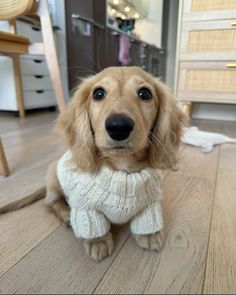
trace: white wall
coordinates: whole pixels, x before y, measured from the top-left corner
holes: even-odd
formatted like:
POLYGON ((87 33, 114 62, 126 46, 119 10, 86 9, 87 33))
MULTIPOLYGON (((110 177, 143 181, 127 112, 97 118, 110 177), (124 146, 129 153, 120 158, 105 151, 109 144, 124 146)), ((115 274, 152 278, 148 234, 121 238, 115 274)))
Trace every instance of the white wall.
POLYGON ((148 7, 147 18, 143 19, 137 19, 135 25, 135 33, 137 33, 141 39, 142 40, 150 44, 152 44, 160 48, 162 47, 161 41, 162 23, 163 4, 163 0, 149 0, 148 7))
POLYGON ((145 19, 139 19, 141 20, 137 20, 135 24, 135 30, 134 32, 138 35, 141 40, 150 44, 154 45, 159 48, 161 48, 161 27, 156 22, 145 19))
POLYGON ((149 19, 156 22, 157 23, 162 24, 163 1, 164 0, 149 0, 148 17, 147 15, 148 19, 149 19))

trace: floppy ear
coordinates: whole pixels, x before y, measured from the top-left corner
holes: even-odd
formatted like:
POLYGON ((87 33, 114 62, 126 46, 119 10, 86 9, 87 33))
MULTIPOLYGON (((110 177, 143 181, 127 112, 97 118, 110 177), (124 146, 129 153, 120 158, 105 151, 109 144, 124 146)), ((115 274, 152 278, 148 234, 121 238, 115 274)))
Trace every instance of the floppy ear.
POLYGON ((75 90, 72 100, 68 105, 67 109, 62 113, 60 114, 56 123, 56 128, 59 132, 65 139, 68 146, 72 153, 73 161, 80 170, 86 171, 90 171, 96 168, 96 148, 94 139, 91 128, 90 121, 88 113, 88 99, 90 91, 92 85, 90 77, 82 83, 79 88, 75 90))
POLYGON ((176 105, 175 99, 172 96, 169 90, 162 82, 155 78, 155 85, 156 93, 158 101, 158 112, 156 120, 154 127, 150 136, 151 144, 149 150, 149 155, 150 163, 152 167, 156 167, 162 169, 170 169, 175 170, 175 165, 177 162, 177 152, 181 139, 182 127, 184 123, 185 119, 184 114, 180 111, 176 105))

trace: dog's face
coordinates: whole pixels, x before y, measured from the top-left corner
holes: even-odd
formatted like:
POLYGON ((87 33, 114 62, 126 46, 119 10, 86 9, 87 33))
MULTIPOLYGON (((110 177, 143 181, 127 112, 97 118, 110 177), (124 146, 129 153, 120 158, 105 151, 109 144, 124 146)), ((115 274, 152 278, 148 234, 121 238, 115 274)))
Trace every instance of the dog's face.
POLYGON ((97 75, 95 82, 90 91, 88 102, 88 112, 94 136, 95 143, 97 147, 103 154, 126 153, 132 153, 146 148, 148 144, 149 134, 157 117, 158 107, 158 98, 156 94, 153 81, 141 70, 133 67, 125 68, 110 68, 97 75))
POLYGON ((146 150, 147 160, 152 167, 167 168, 173 168, 176 161, 176 151, 180 141, 181 125, 183 118, 174 101, 164 84, 149 74, 137 67, 110 67, 98 74, 85 80, 74 93, 73 99, 66 111, 58 119, 58 129, 63 131, 73 155, 74 160, 80 169, 87 170, 91 170, 98 161, 99 155, 106 156, 124 154, 128 155, 146 150))

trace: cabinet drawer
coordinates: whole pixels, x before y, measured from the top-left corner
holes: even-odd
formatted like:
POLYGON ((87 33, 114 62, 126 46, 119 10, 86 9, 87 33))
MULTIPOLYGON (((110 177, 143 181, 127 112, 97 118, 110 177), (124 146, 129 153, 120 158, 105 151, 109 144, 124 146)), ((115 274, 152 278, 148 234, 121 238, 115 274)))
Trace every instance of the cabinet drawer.
MULTIPOLYGON (((20 21, 16 21, 17 30, 17 34, 27 37, 31 42, 31 43, 38 42, 42 42, 42 34, 41 29, 27 23, 20 21)), ((0 30, 2 31, 9 32, 9 25, 8 21, 0 21, 0 30)))
POLYGON ((21 67, 21 73, 24 75, 47 75, 49 74, 46 61, 43 59, 28 59, 22 58, 20 59, 21 67))
POLYGON ((17 21, 17 33, 20 35, 25 36, 32 42, 30 43, 38 42, 42 42, 42 34, 41 29, 27 23, 21 21, 17 21))
POLYGON ((22 80, 23 88, 24 91, 35 90, 49 90, 53 89, 51 81, 50 76, 38 75, 31 76, 25 75, 27 76, 22 76, 22 80))
POLYGON ((236 0, 183 0, 183 21, 202 21, 207 20, 228 19, 236 19, 236 0))
POLYGON ((56 100, 55 96, 54 91, 50 90, 47 90, 43 91, 28 91, 24 92, 24 97, 25 107, 26 109, 41 108, 45 107, 54 106, 56 105, 56 100))
POLYGON ((217 21, 193 23, 185 23, 182 28, 181 42, 180 51, 180 60, 219 60, 236 60, 236 27, 232 27, 231 21, 227 20, 228 21, 217 21))
POLYGON ((187 101, 212 102, 232 103, 236 103, 236 69, 227 68, 226 63, 227 62, 181 62, 179 69, 179 76, 177 88, 177 99, 187 101))

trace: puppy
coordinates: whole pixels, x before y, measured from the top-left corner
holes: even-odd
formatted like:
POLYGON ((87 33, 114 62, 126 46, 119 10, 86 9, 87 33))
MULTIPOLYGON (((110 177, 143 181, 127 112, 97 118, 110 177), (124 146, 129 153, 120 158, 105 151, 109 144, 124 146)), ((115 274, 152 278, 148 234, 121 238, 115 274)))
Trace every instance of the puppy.
POLYGON ((84 239, 85 253, 98 262, 112 253, 114 246, 112 235, 110 231, 110 223, 123 223, 131 220, 131 231, 139 246, 148 250, 160 251, 163 241, 162 230, 163 226, 160 203, 161 196, 160 185, 160 171, 166 169, 174 170, 177 162, 177 152, 180 142, 181 133, 184 116, 176 106, 175 102, 167 88, 161 81, 137 67, 110 67, 96 75, 88 78, 75 90, 74 95, 65 112, 60 115, 56 123, 56 128, 65 139, 69 150, 59 162, 52 163, 48 170, 46 204, 65 222, 69 221, 70 210, 66 203, 70 203, 71 211, 71 222, 76 236, 84 239), (135 182, 134 189, 137 199, 131 199, 129 193, 132 189, 120 180, 121 184, 117 179, 128 179, 128 183, 135 182), (115 208, 117 203, 121 203, 121 199, 116 199, 117 190, 122 191, 122 204, 115 208), (84 182, 75 183, 78 174, 84 182), (77 198, 79 194, 83 195, 83 202, 77 198), (100 190, 102 184, 106 189, 106 196, 104 195, 105 189, 100 190), (68 199, 69 194, 74 194, 72 199, 68 199), (84 203, 78 209, 78 202, 84 203), (131 211, 127 202, 133 206, 131 211), (140 178, 143 185, 136 181, 140 178), (146 184, 150 182, 150 189, 146 184), (112 185, 107 184, 111 180, 112 185))

